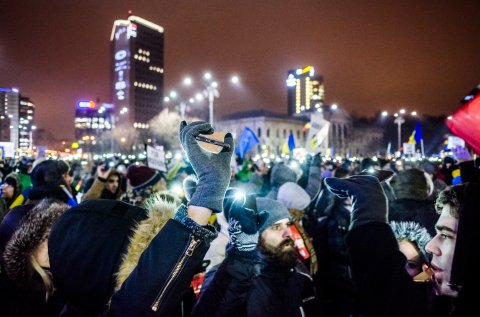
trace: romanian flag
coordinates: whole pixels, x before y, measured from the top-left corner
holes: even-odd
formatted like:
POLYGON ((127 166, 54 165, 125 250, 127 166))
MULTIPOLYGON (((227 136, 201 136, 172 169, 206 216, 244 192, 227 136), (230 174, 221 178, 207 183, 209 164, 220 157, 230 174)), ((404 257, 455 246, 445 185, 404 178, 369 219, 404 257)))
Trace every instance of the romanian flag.
POLYGON ((288 139, 284 144, 282 147, 282 154, 289 154, 295 147, 295 143, 294 139, 293 132, 290 132, 288 139))

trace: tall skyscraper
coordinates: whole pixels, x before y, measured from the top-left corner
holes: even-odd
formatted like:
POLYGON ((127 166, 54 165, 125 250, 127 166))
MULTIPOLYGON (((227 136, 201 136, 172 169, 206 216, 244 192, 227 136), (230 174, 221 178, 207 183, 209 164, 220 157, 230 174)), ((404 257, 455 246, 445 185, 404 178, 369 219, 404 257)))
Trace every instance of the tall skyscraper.
POLYGON ((126 20, 115 20, 111 35, 112 57, 112 102, 115 107, 116 123, 125 123, 138 129, 148 129, 148 121, 158 114, 163 108, 164 70, 164 29, 160 26, 137 16, 130 15, 126 20))
POLYGON ((312 66, 308 66, 302 69, 290 70, 288 73, 286 82, 287 86, 288 115, 301 115, 305 113, 316 111, 321 108, 324 103, 325 95, 323 77, 315 74, 315 70, 312 66))
POLYGON ((33 140, 32 133, 35 128, 33 124, 33 120, 35 113, 35 106, 29 97, 25 97, 20 95, 19 110, 19 117, 18 140, 18 147, 22 150, 26 150, 32 147, 34 145, 32 144, 33 140))
POLYGON ((31 147, 31 133, 34 128, 33 121, 35 110, 35 106, 29 97, 22 96, 17 88, 0 88, 0 141, 6 141, 13 142, 15 149, 19 148, 23 150, 26 150, 31 147))

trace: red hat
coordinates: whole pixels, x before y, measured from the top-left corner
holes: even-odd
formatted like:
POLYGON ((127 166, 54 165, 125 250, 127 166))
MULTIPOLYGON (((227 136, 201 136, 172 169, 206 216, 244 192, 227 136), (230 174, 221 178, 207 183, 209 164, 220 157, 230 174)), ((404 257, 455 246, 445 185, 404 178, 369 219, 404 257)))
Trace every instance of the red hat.
POLYGON ((141 166, 131 165, 127 170, 126 178, 128 179, 130 185, 134 190, 138 190, 144 188, 148 186, 152 186, 158 182, 162 177, 162 173, 146 166, 141 166))

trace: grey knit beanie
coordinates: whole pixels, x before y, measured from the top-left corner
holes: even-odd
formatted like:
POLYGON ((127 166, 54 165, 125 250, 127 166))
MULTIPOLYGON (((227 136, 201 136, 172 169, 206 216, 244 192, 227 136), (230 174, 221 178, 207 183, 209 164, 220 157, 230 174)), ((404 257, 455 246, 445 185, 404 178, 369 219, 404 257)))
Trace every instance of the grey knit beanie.
POLYGON ((261 197, 256 197, 256 207, 258 212, 263 210, 268 211, 269 215, 267 219, 263 225, 259 230, 259 234, 262 234, 263 231, 274 224, 278 221, 282 219, 286 218, 290 219, 290 215, 288 209, 280 202, 272 199, 261 197))

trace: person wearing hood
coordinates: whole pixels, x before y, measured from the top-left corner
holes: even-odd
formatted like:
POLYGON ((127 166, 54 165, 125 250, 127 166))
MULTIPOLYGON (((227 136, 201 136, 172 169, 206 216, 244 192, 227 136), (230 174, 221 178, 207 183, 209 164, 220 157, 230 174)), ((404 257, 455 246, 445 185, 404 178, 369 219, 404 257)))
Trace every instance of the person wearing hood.
POLYGON ((226 134, 225 141, 230 147, 214 155, 203 150, 194 138, 199 134, 210 134, 214 132, 212 125, 201 121, 187 124, 183 121, 180 126, 180 141, 198 178, 198 184, 188 206, 178 205, 178 201, 160 192, 150 198, 145 205, 146 209, 119 201, 109 200, 92 200, 83 202, 63 213, 52 226, 43 255, 47 260, 44 266, 50 270, 56 290, 66 304, 58 316, 169 316, 179 304, 206 252, 210 243, 216 236, 216 231, 207 224, 212 212, 219 213, 222 209, 222 203, 230 176, 230 162, 234 147, 233 139, 230 133, 226 134))
POLYGON ((11 173, 6 176, 4 182, 1 186, 0 211, 0 222, 7 213, 12 209, 23 204, 25 199, 22 193, 21 180, 19 176, 15 173, 11 173))
POLYGON ((472 183, 456 186, 442 192, 436 202, 436 208, 441 214, 436 224, 436 235, 425 247, 426 251, 432 255, 431 266, 433 273, 432 283, 435 299, 432 303, 426 302, 415 286, 413 280, 405 269, 406 258, 399 250, 397 242, 391 229, 386 222, 387 218, 387 201, 378 179, 372 176, 363 175, 342 179, 326 178, 324 182, 330 191, 341 198, 350 198, 353 203, 351 222, 347 239, 352 265, 353 276, 359 290, 359 312, 365 316, 479 316, 480 309, 473 295, 479 281, 478 275, 474 273, 476 268, 476 253, 480 236, 477 226, 480 221, 480 215, 477 211, 480 197, 480 184, 472 183), (436 304, 448 302, 448 306, 436 304))
POLYGON ((0 249, 4 251, 0 259, 1 272, 0 277, 0 304, 2 315, 9 316, 56 316, 63 305, 54 290, 54 285, 48 265, 48 259, 44 256, 50 230, 53 224, 63 212, 69 208, 65 203, 46 198, 41 201, 37 206, 23 214, 21 209, 17 209, 7 216, 7 220, 0 227, 0 249), (19 211, 21 215, 14 215, 19 211))
POLYGON ((432 238, 425 228, 413 221, 401 221, 399 222, 393 221, 389 223, 398 242, 400 251, 405 255, 406 259, 405 268, 410 276, 415 280, 421 278, 420 274, 424 273, 424 266, 429 265, 429 258, 425 249, 425 247, 432 238))
POLYGON ((120 200, 125 192, 122 189, 123 175, 110 167, 106 171, 104 165, 98 165, 97 168, 96 177, 92 185, 87 192, 83 195, 82 200, 83 201, 95 199, 107 199, 120 200))

